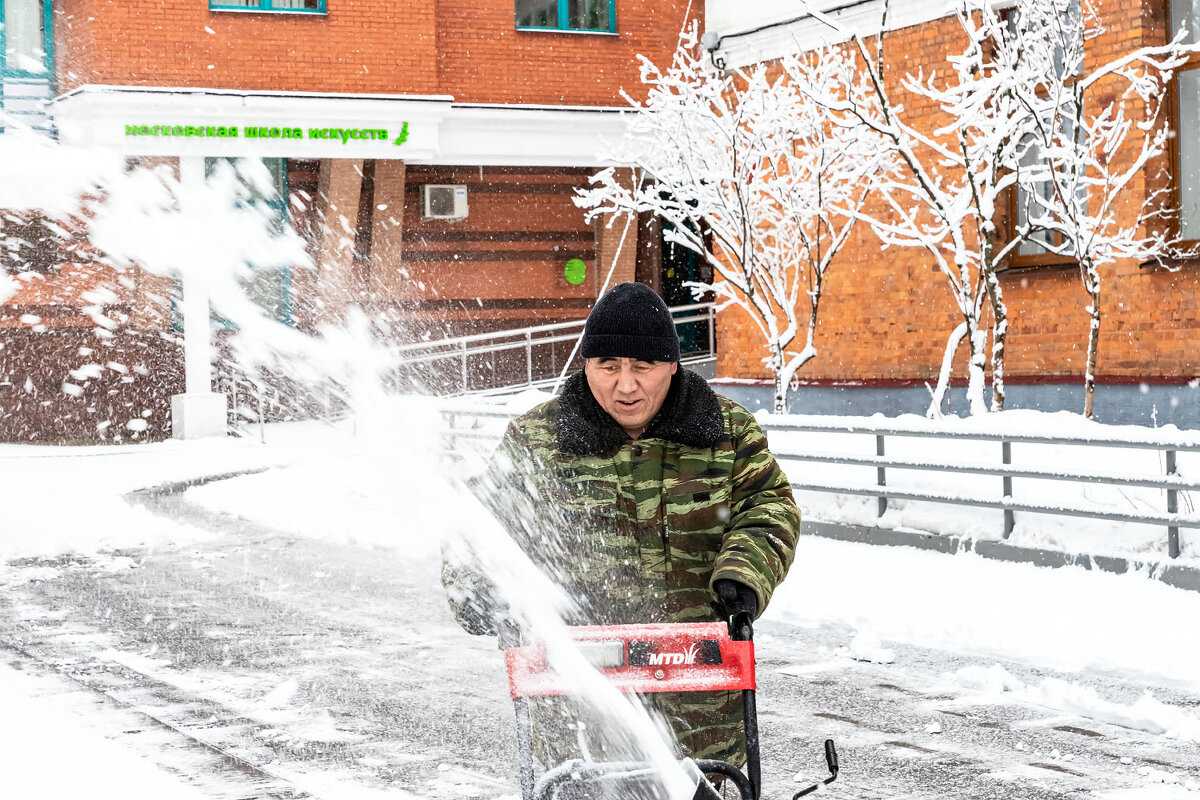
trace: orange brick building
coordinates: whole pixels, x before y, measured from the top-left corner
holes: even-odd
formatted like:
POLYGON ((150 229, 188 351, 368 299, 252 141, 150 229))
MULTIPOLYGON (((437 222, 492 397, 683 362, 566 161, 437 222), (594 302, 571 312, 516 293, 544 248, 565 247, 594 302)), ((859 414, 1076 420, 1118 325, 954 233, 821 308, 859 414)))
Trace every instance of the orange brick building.
MULTIPOLYGON (((928 407, 949 334, 961 320, 945 282, 922 248, 881 248, 877 237, 864 225, 827 276, 816 345, 821 354, 802 369, 790 405, 796 413, 921 413, 928 407)), ((1171 269, 1125 261, 1103 272, 1102 321, 1097 374, 1096 417, 1102 421, 1200 426, 1200 261, 1173 264, 1171 269)), ((1006 372, 1008 407, 1081 411, 1088 330, 1087 298, 1075 265, 1033 250, 1013 259, 1000 277, 1010 319, 1006 372)), ((1181 234, 1194 244, 1200 237, 1200 60, 1194 58, 1175 79, 1164 122, 1177 133, 1167 158, 1146 171, 1126 196, 1122 213, 1131 221, 1160 180, 1167 180, 1181 212, 1181 234)), ((898 84, 903 75, 945 71, 947 56, 963 52, 965 37, 950 5, 892 3, 894 27, 885 35, 885 57, 891 76, 889 94, 929 132, 942 122, 928 101, 904 92, 898 84)), ((736 2, 709 3, 707 25, 722 37, 713 54, 732 67, 760 62, 831 41, 825 27, 786 4, 765 2, 761 14, 747 18, 736 2)), ((1131 4, 1103 0, 1095 5, 1104 34, 1086 44, 1087 69, 1143 46, 1165 44, 1180 22, 1197 31, 1194 5, 1176 0, 1140 0, 1131 4)), ((718 316, 718 379, 735 379, 724 391, 749 403, 770 406, 770 387, 746 387, 743 382, 769 378, 760 360, 765 353, 754 327, 738 308, 718 316)), ((878 30, 881 2, 844 4, 839 20, 866 36, 878 30)), ((966 378, 966 346, 960 347, 953 372, 961 388, 966 378)), ((967 410, 961 389, 949 399, 952 412, 967 410)))
MULTIPOLYGON (((613 281, 641 279, 681 302, 664 280, 671 258, 652 219, 638 220, 636 242, 620 248, 623 225, 586 224, 571 195, 602 164, 598 154, 621 135, 621 91, 639 92, 638 55, 667 62, 687 13, 704 18, 718 55, 732 66, 761 62, 820 43, 819 25, 786 0, 686 2, 682 0, 421 0, 400 4, 371 0, 172 0, 150 5, 101 0, 1 0, 7 22, 0 45, 0 107, 12 117, 55 132, 63 142, 108 148, 143 164, 167 164, 195 183, 221 158, 255 158, 268 166, 281 196, 280 213, 304 239, 315 268, 264 277, 260 300, 283 321, 306 329, 360 305, 395 339, 509 328, 583 317, 614 261, 613 281), (442 187, 447 214, 429 215, 429 187, 442 187), (569 282, 563 265, 576 258, 587 266, 582 283, 569 282)), ((23 247, 0 256, 37 273, 0 307, 0 440, 110 437, 131 419, 146 419, 145 435, 180 433, 188 407, 172 408, 172 396, 194 396, 193 420, 223 420, 226 399, 211 393, 210 351, 181 344, 211 337, 207 321, 187 332, 187 306, 205 308, 203 293, 146 273, 122 281, 95 263, 86 237, 57 241, 26 216, 8 214, 3 225, 23 247), (104 335, 96 334, 96 312, 118 324, 104 335)), ((827 278, 815 360, 806 365, 791 396, 794 412, 851 413, 924 411, 956 314, 943 280, 919 250, 886 249, 864 225, 827 278)), ((1123 262, 1105 273, 1096 416, 1105 421, 1200 425, 1198 263, 1182 263, 1174 270, 1123 262)), ((1030 252, 1012 262, 1001 278, 1010 316, 1007 372, 1008 408, 1081 409, 1087 302, 1074 267, 1030 252)), ((962 45, 953 2, 893 3, 886 47, 892 75, 940 68, 962 45)), ((1185 237, 1200 240, 1200 58, 1178 75, 1166 122, 1178 133, 1167 163, 1185 237)), ((1093 61, 1166 39, 1175 24, 1198 28, 1187 0, 1103 1, 1096 6, 1107 32, 1088 46, 1093 61)), ((732 307, 719 317, 717 376, 724 392, 751 405, 769 405, 770 391, 754 327, 732 307)), ((878 23, 881 0, 831 7, 841 21, 867 34, 878 23)), ((908 111, 936 125, 936 110, 904 96, 908 111)), ((1144 179, 1126 201, 1135 209, 1149 193, 1144 179)), ((961 387, 949 396, 949 411, 965 410, 961 387)), ((954 375, 965 376, 960 350, 954 375)))
MULTIPOLYGON (((622 133, 622 92, 640 89, 638 55, 667 60, 690 8, 694 18, 702 9, 686 0, 518 0, 385 2, 381 0, 170 0, 152 4, 94 0, 1 0, 11 32, 0 52, 22 54, 20 73, 3 68, 2 108, 55 132, 61 143, 116 150, 135 164, 169 166, 185 184, 199 185, 222 159, 251 158, 265 163, 276 189, 279 214, 303 237, 315 268, 289 270, 254 281, 259 301, 282 321, 304 328, 338 318, 350 304, 364 308, 387 334, 404 339, 576 319, 586 314, 614 257, 621 225, 588 224, 571 199, 622 133), (50 100, 45 120, 17 97, 38 95, 50 100), (582 259, 586 272, 567 281, 565 263, 582 259)), ((217 430, 226 399, 212 393, 212 349, 202 281, 167 280, 143 273, 121 279, 95 262, 86 236, 63 242, 44 237, 36 253, 10 254, 9 272, 37 273, 0 307, 0 439, 60 439, 110 435, 132 418, 134 433, 200 435, 217 430), (118 324, 97 339, 93 316, 98 311, 118 324), (100 284, 114 292, 99 301, 88 292, 100 284), (63 377, 82 360, 88 374, 63 377)), ((614 279, 634 279, 637 246, 624 249, 614 279)), ((17 215, 34 233, 43 230, 36 221, 17 215)))

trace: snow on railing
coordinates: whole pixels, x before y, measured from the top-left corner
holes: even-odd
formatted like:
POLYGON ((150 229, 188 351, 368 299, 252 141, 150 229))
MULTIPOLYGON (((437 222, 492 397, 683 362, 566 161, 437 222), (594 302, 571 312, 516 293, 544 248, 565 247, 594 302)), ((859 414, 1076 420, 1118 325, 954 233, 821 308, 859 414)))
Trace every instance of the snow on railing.
MULTIPOLYGON (((1200 529, 1200 513, 1180 514, 1180 496, 1200 491, 1200 482, 1179 474, 1179 453, 1200 453, 1200 436, 1174 431, 1131 432, 1129 428, 1073 436, 1021 431, 1017 425, 1005 430, 967 430, 973 420, 955 420, 956 425, 921 421, 766 416, 759 419, 765 431, 775 435, 771 452, 784 463, 873 468, 875 481, 859 484, 849 481, 796 479, 790 483, 795 490, 830 496, 859 496, 876 498, 876 519, 887 513, 889 500, 919 501, 961 507, 1003 510, 1003 538, 1013 534, 1017 512, 1163 526, 1166 530, 1168 555, 1180 557, 1180 528, 1200 529), (1040 502, 1014 497, 1013 479, 1158 490, 1165 495, 1165 509, 1115 508, 1098 503, 1040 502), (940 473, 944 480, 961 481, 959 476, 972 475, 996 479, 999 493, 943 491, 931 486, 905 487, 889 486, 889 472, 940 473), (1086 448, 1089 469, 1071 469, 1013 463, 1013 445, 1049 447, 1061 457, 1063 448, 1086 448), (946 457, 944 442, 999 443, 1000 462, 946 457), (1120 454, 1130 448, 1155 453, 1162 472, 1129 472, 1124 469, 1129 457, 1120 454), (930 453, 926 458, 889 455, 889 439, 923 440, 930 453), (810 446, 813 434, 845 435, 836 448, 815 448, 810 446), (1106 470, 1096 467, 1108 461, 1122 468, 1106 470), (809 440, 798 443, 795 434, 810 434, 809 440), (874 454, 862 451, 874 441, 874 454)), ((456 457, 485 457, 500 439, 505 426, 517 413, 505 408, 475 404, 444 407, 446 451, 456 457)), ((1044 458, 1044 450, 1030 455, 1044 458)))

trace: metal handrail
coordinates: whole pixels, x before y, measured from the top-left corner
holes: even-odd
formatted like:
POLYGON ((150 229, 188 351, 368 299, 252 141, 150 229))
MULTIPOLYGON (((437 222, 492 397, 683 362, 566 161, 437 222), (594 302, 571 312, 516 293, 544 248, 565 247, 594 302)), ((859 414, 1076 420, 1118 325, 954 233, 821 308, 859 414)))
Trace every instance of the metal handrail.
POLYGON ((884 496, 891 499, 899 499, 1047 514, 1090 518, 1117 521, 1196 528, 1200 528, 1200 515, 1110 512, 1101 509, 1062 505, 1058 506, 1017 501, 1005 498, 994 500, 983 498, 899 489, 883 486, 865 486, 861 487, 794 482, 790 484, 794 489, 835 494, 848 494, 864 496, 884 496))
MULTIPOLYGON (((495 352, 525 348, 531 345, 542 345, 577 340, 579 333, 572 333, 565 335, 550 336, 534 339, 530 342, 524 340, 480 346, 466 349, 467 354, 472 356, 495 352)), ((459 341, 459 348, 449 352, 430 353, 413 357, 401 357, 404 364, 420 363, 453 357, 458 358, 464 352, 459 341)), ((441 346, 450 340, 437 340, 437 343, 422 343, 422 348, 415 345, 406 345, 393 350, 394 355, 399 349, 407 352, 416 351, 434 344, 441 346)), ((676 325, 707 320, 708 316, 695 316, 675 319, 676 325)), ((525 332, 533 329, 522 329, 519 335, 526 336, 525 332)), ((518 335, 506 330, 503 335, 518 335)), ((576 327, 582 327, 582 321, 578 324, 569 323, 576 327)), ((501 338, 497 332, 497 338, 501 338)))
POLYGON ((849 425, 832 422, 828 424, 784 419, 769 419, 763 423, 764 429, 791 432, 841 433, 879 435, 903 437, 931 438, 1078 446, 1098 445, 1142 449, 1168 449, 1187 452, 1200 452, 1200 437, 1185 441, 1146 437, 1100 437, 1085 439, 1027 434, 956 431, 945 431, 884 425, 849 425))
MULTIPOLYGON (((1003 539, 1009 538, 1015 527, 1015 511, 1165 525, 1169 556, 1176 559, 1180 553, 1179 527, 1200 527, 1200 518, 1178 515, 1178 492, 1193 489, 1196 485, 1185 481, 1176 470, 1177 452, 1200 452, 1200 441, 1193 437, 1169 439, 1165 437, 1132 436, 1120 437, 1055 437, 1033 434, 931 430, 892 424, 844 423, 782 418, 764 421, 763 428, 768 431, 855 434, 874 437, 876 446, 875 459, 849 456, 876 468, 876 484, 872 487, 839 486, 793 483, 793 488, 824 493, 877 497, 877 518, 886 514, 889 498, 1002 509, 1004 513, 1003 539), (891 489, 887 485, 887 469, 926 469, 926 464, 890 464, 886 454, 887 436, 965 441, 996 442, 1001 444, 1002 466, 993 469, 980 465, 961 470, 954 464, 943 465, 938 471, 950 473, 961 471, 994 475, 1001 478, 1002 496, 1000 500, 891 489), (1166 469, 1160 479, 1143 476, 1126 477, 1091 473, 1070 473, 1030 474, 1044 471, 1012 468, 1012 447, 1014 443, 1062 446, 1131 448, 1164 452, 1166 469), (1166 495, 1166 514, 1141 513, 1129 514, 1068 506, 1052 506, 1014 501, 1013 496, 1013 478, 1064 480, 1075 482, 1146 486, 1163 490, 1166 495)), ((811 460, 817 463, 831 463, 821 458, 806 458, 810 453, 792 453, 792 460, 811 460)), ((785 448, 779 448, 780 457, 784 457, 785 448)))
MULTIPOLYGON (((438 346, 448 348, 458 348, 464 343, 469 344, 473 342, 563 330, 571 328, 582 328, 586 322, 586 317, 575 320, 483 333, 466 335, 422 342, 416 342, 393 347, 391 351, 396 354, 438 346)), ((670 307, 675 324, 707 320, 711 317, 707 312, 715 308, 715 304, 711 302, 670 307), (684 319, 674 318, 677 313, 702 310, 706 312, 684 319)))
MULTIPOLYGON (((774 455, 781 460, 872 467, 877 471, 875 485, 840 485, 792 481, 791 486, 797 490, 829 494, 877 497, 879 517, 886 512, 888 499, 927 502, 1004 510, 1003 538, 1008 538, 1014 529, 1016 512, 1053 515, 1166 526, 1170 558, 1180 556, 1179 528, 1200 529, 1200 514, 1178 513, 1179 492, 1200 491, 1200 482, 1185 479, 1176 469, 1177 452, 1200 452, 1200 441, 1185 435, 1174 439, 1144 436, 1077 438, 1029 434, 926 430, 900 425, 827 422, 805 419, 769 418, 760 422, 766 432, 798 432, 854 434, 875 438, 875 456, 800 450, 786 447, 773 448, 774 455), (1105 448, 1114 447, 1159 451, 1165 455, 1163 475, 1119 475, 1085 471, 1071 472, 1012 466, 1012 443, 1105 448), (1158 488, 1166 493, 1166 511, 1125 512, 1073 505, 1050 505, 1013 499, 1013 478, 1158 488), (888 436, 1001 443, 1002 464, 938 463, 886 456, 886 440, 888 436), (1002 494, 997 498, 893 488, 887 485, 887 469, 979 474, 1001 479, 1002 494)), ((514 412, 475 404, 449 404, 441 411, 449 426, 443 432, 449 452, 458 453, 456 440, 500 440, 497 432, 454 427, 456 419, 499 420, 514 418, 514 412)))
POLYGON ((873 456, 851 456, 829 453, 794 451, 774 447, 772 451, 777 459, 860 466, 891 467, 902 469, 977 474, 1075 482, 1097 483, 1154 488, 1171 487, 1180 491, 1200 491, 1200 482, 1190 482, 1179 476, 1169 475, 1141 476, 1127 476, 1097 473, 1068 473, 1034 469, 1007 469, 992 465, 965 463, 953 463, 939 464, 896 458, 873 456))
MULTIPOLYGON (((405 357, 401 359, 402 363, 407 364, 420 363, 448 358, 459 358, 464 351, 471 356, 516 349, 522 349, 528 345, 525 341, 514 342, 486 345, 470 348, 466 350, 459 349, 448 352, 429 353, 414 357, 405 357)), ((578 337, 577 332, 572 334, 534 339, 532 344, 541 345, 569 341, 575 341, 578 337)))
MULTIPOLYGON (((534 377, 533 348, 578 341, 587 319, 576 320, 453 337, 424 342, 416 342, 390 347, 389 352, 396 370, 412 366, 448 361, 458 363, 459 379, 458 394, 472 393, 471 382, 470 359, 497 353, 523 349, 525 353, 524 379, 504 387, 490 387, 488 389, 532 387, 547 379, 534 377)), ((713 358, 716 304, 709 302, 670 307, 670 312, 675 326, 707 321, 709 325, 706 346, 691 354, 692 358, 686 359, 684 363, 713 358)))
MULTIPOLYGON (((476 398, 483 397, 495 397, 521 390, 530 389, 550 389, 556 386, 560 380, 560 376, 556 376, 539 379, 530 379, 524 383, 513 386, 505 386, 475 390, 464 393, 459 396, 476 398)), ((692 366, 715 361, 716 356, 706 353, 701 353, 682 357, 679 362, 681 366, 692 366)))

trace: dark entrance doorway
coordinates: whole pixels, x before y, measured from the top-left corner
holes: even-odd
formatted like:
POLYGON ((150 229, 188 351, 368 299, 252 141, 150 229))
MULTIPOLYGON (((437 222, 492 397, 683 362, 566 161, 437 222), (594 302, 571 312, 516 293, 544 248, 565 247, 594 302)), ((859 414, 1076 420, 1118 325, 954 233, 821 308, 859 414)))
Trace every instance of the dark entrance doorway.
MULTIPOLYGON (((712 278, 712 268, 704 262, 698 254, 687 248, 669 241, 668 234, 675 228, 670 222, 663 220, 660 225, 661 259, 661 294, 669 307, 682 306, 711 300, 711 292, 707 292, 696 300, 690 283, 710 283, 712 278)), ((695 353, 707 349, 709 340, 708 321, 697 321, 678 325, 682 354, 695 353)))

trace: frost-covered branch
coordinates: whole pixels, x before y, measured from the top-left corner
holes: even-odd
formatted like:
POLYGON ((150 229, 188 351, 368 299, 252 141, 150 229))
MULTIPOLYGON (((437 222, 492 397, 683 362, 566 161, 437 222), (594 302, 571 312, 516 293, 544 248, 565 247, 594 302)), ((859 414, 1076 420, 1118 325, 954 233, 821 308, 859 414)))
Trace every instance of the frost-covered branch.
POLYGON ((664 240, 696 252, 712 271, 714 279, 690 285, 695 293, 712 292, 720 311, 737 306, 752 320, 766 347, 765 361, 774 376, 776 411, 786 411, 787 389, 797 370, 817 355, 815 336, 824 277, 848 239, 884 161, 876 138, 864 135, 860 126, 832 125, 822 108, 809 101, 805 89, 824 92, 852 78, 852 63, 820 53, 784 58, 771 68, 761 65, 725 75, 710 71, 699 48, 696 27, 685 30, 670 67, 662 71, 643 59, 642 76, 649 90, 645 103, 630 102, 629 132, 614 161, 639 166, 650 178, 641 189, 622 184, 615 169, 599 172, 575 200, 591 216, 620 212, 651 213, 664 223, 664 240))

